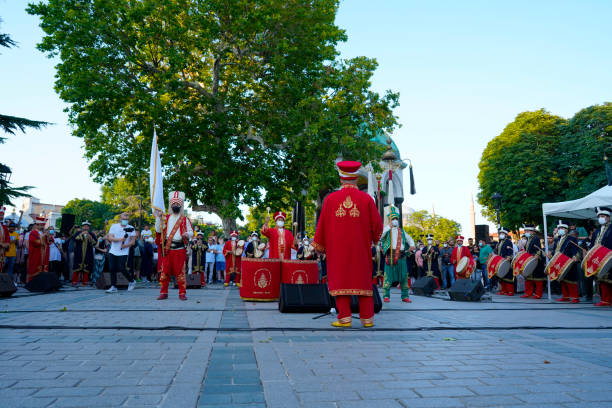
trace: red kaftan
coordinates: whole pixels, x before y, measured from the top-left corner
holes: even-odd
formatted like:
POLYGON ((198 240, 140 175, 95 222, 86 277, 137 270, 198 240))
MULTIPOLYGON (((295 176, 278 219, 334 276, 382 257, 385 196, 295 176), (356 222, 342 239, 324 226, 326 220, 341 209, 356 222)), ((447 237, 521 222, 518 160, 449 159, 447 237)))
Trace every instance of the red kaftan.
POLYGON ((284 228, 282 230, 278 228, 270 228, 264 225, 261 230, 262 235, 266 236, 269 240, 269 259, 281 259, 281 253, 283 254, 282 259, 289 260, 291 259, 291 248, 294 248, 294 238, 291 232, 284 228))
POLYGON ((48 272, 49 258, 49 253, 47 244, 43 242, 41 234, 36 230, 32 230, 29 234, 28 245, 29 243, 28 252, 27 277, 26 282, 30 282, 33 278, 41 272, 48 272))
POLYGON ((223 250, 223 254, 225 258, 226 262, 226 268, 225 270, 228 277, 230 273, 241 273, 241 255, 235 255, 235 252, 237 241, 230 241, 225 242, 223 250))
POLYGON ((372 296, 372 267, 371 244, 379 241, 383 227, 382 219, 371 196, 364 192, 358 190, 356 186, 345 183, 340 190, 332 193, 325 199, 312 245, 318 250, 326 252, 329 293, 333 296, 349 295, 372 296))

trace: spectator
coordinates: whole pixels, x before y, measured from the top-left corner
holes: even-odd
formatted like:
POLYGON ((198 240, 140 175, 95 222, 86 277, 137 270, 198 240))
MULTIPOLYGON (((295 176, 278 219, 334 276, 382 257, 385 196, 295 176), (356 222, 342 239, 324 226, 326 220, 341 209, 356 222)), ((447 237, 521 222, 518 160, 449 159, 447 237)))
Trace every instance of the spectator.
POLYGON ((96 244, 94 248, 94 267, 91 280, 92 284, 96 282, 103 272, 104 268, 109 247, 104 231, 99 231, 98 238, 96 244))
POLYGON ((4 272, 8 274, 13 282, 16 282, 16 277, 12 275, 14 275, 14 271, 15 263, 17 256, 17 245, 20 239, 19 235, 16 231, 16 225, 12 222, 8 225, 9 237, 9 248, 5 251, 4 272))
POLYGON ((493 250, 489 244, 483 240, 479 240, 479 245, 480 249, 479 254, 479 258, 480 272, 481 272, 484 285, 487 290, 490 290, 490 282, 488 277, 487 266, 487 262, 489 257, 493 251, 493 250))
POLYGON ((134 265, 134 271, 136 281, 141 281, 141 267, 142 253, 144 250, 144 242, 142 239, 139 231, 135 231, 136 235, 135 240, 133 247, 134 265))
POLYGON ((217 282, 220 283, 224 281, 225 271, 225 258, 223 252, 224 242, 224 238, 219 238, 216 246, 215 244, 215 254, 216 258, 215 260, 215 264, 217 276, 217 282))
POLYGON ((206 253, 205 262, 205 271, 206 283, 210 285, 213 281, 214 275, 215 257, 215 253, 216 247, 215 237, 211 235, 208 238, 208 248, 206 253))
POLYGON ((133 226, 128 223, 129 214, 124 212, 120 216, 120 223, 116 223, 112 225, 109 231, 108 240, 111 244, 109 252, 109 264, 111 275, 111 286, 106 293, 112 293, 117 292, 116 283, 118 271, 129 281, 128 292, 134 289, 136 282, 132 276, 126 270, 127 262, 129 253, 129 249, 134 243, 136 234, 133 226))
POLYGON ((417 249, 415 253, 415 260, 417 267, 417 278, 419 279, 424 276, 422 251, 423 252, 424 245, 420 240, 417 244, 417 249))
POLYGON ((152 237, 152 232, 150 229, 150 225, 147 223, 144 224, 144 228, 141 232, 141 236, 144 242, 146 242, 148 238, 152 237))
POLYGON ((63 271, 62 267, 63 249, 62 251, 63 240, 58 236, 56 236, 55 232, 54 227, 49 227, 48 232, 51 238, 49 248, 49 272, 55 273, 61 280, 63 271))
POLYGON ((453 285, 455 280, 454 275, 454 269, 451 263, 451 257, 454 244, 452 239, 447 242, 443 243, 443 247, 440 251, 440 255, 442 270, 441 268, 442 282, 442 288, 448 288, 453 285))
MULTIPOLYGON (((151 234, 145 234, 146 238, 143 237, 143 242, 141 264, 141 278, 144 283, 152 281, 153 261, 153 251, 154 239, 151 234)), ((146 230, 142 231, 145 232, 146 230)))

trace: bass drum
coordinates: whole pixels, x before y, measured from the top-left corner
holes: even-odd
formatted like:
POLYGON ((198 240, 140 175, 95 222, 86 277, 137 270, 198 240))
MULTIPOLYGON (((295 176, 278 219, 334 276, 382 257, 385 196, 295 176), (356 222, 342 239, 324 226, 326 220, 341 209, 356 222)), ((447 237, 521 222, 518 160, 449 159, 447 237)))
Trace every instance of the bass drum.
POLYGON ((244 249, 245 241, 243 240, 239 240, 234 251, 234 255, 237 256, 242 256, 244 249))
POLYGON ((475 265, 473 261, 469 258, 469 257, 465 256, 461 258, 457 264, 456 271, 458 275, 463 275, 463 277, 468 278, 470 277, 474 269, 475 265))
POLYGON ((553 256, 548 264, 545 269, 545 273, 548 274, 551 280, 556 280, 561 281, 568 273, 575 262, 573 259, 567 256, 562 253, 558 253, 553 256))
POLYGON ((530 277, 536 268, 538 263, 538 259, 534 256, 525 251, 520 251, 514 258, 512 262, 513 271, 515 276, 520 274, 526 277, 530 277))
POLYGON ((502 279, 510 272, 511 266, 510 262, 502 256, 497 255, 493 254, 490 258, 487 263, 487 273, 490 280, 494 275, 502 279))
POLYGON ((596 275, 600 279, 609 279, 610 271, 612 267, 612 250, 609 249, 601 245, 594 245, 587 253, 582 263, 582 268, 587 278, 596 275))

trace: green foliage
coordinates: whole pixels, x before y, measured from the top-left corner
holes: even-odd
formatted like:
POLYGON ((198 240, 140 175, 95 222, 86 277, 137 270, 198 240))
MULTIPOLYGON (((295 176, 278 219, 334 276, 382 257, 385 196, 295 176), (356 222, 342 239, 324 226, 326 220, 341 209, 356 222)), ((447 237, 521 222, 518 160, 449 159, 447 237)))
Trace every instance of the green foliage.
POLYGON ((29 197, 31 196, 28 192, 33 186, 12 187, 10 183, 0 182, 0 205, 10 205, 14 206, 12 199, 20 197, 29 197))
POLYGON ((137 1, 133 0, 83 1, 49 0, 29 5, 27 12, 40 17, 45 36, 37 47, 50 56, 58 56, 56 90, 69 107, 69 119, 74 128, 74 135, 84 140, 85 154, 95 181, 108 184, 116 178, 138 179, 147 167, 154 124, 157 129, 166 187, 184 191, 194 210, 214 212, 223 218, 225 230, 236 224, 226 221, 240 216, 239 204, 290 207, 295 193, 304 189, 309 201, 318 198, 322 192, 339 184, 333 161, 338 155, 367 162, 380 152, 378 147, 357 131, 364 123, 369 129, 391 131, 397 124, 391 110, 398 105, 399 95, 389 91, 382 96, 370 90, 370 81, 377 64, 373 59, 362 57, 339 61, 338 43, 346 40, 346 34, 334 24, 339 0, 198 1, 194 0, 137 1))
POLYGON ((148 195, 148 186, 136 183, 120 177, 116 179, 109 185, 102 186, 101 202, 111 207, 119 214, 123 212, 130 213, 131 224, 141 227, 146 223, 153 225, 155 221, 152 213, 151 204, 148 195))
POLYGON ((75 198, 67 203, 62 212, 75 215, 75 225, 79 225, 86 220, 90 222, 93 229, 100 230, 105 227, 105 221, 113 219, 118 214, 118 210, 111 205, 95 201, 84 199, 77 199, 75 198))
POLYGON ((542 202, 558 201, 562 198, 567 187, 567 182, 563 174, 559 172, 559 167, 562 163, 560 152, 564 149, 561 143, 561 138, 567 126, 567 120, 551 114, 542 109, 537 111, 520 113, 512 123, 508 124, 502 133, 490 141, 483 153, 479 166, 480 170, 479 175, 480 190, 477 201, 484 207, 483 212, 491 221, 495 219, 495 204, 491 197, 496 191, 503 196, 501 208, 501 225, 515 229, 525 222, 538 224, 541 217, 541 206, 542 202))
MULTIPOLYGON (((264 223, 267 213, 266 208, 261 206, 257 206, 253 207, 250 207, 246 219, 247 222, 243 229, 245 234, 249 234, 254 231, 260 233, 260 230, 264 223)), ((313 238, 316 227, 314 220, 315 214, 315 207, 313 203, 305 203, 305 229, 306 235, 312 239, 313 238)), ((293 232, 293 216, 291 208, 277 209, 270 209, 270 226, 274 227, 273 214, 277 211, 282 211, 287 214, 287 218, 285 221, 285 227, 290 228, 293 232)))
POLYGON ((413 212, 408 218, 407 225, 404 225, 404 229, 415 241, 420 240, 424 242, 427 234, 434 234, 434 240, 439 240, 443 242, 458 235, 461 229, 461 225, 456 221, 436 215, 432 216, 425 210, 413 212))

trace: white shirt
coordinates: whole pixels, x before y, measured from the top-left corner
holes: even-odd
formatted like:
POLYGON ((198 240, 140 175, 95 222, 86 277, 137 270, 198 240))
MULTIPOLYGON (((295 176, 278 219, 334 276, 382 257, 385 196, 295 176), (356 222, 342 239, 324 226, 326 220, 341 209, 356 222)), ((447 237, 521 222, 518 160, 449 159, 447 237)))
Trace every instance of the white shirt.
MULTIPOLYGON (((181 215, 172 213, 168 217, 166 229, 166 239, 170 238, 169 236, 177 221, 180 219, 181 215)), ((186 220, 186 232, 190 240, 194 235, 191 223, 186 220)), ((170 239, 173 241, 182 241, 180 230, 180 226, 176 231, 175 235, 170 239)), ((156 218, 156 222, 155 227, 156 231, 161 231, 161 218, 156 218)))
POLYGON ((61 253, 58 248, 62 245, 63 241, 59 238, 54 238, 54 243, 51 243, 49 247, 49 261, 61 261, 61 253))
POLYGON ((143 240, 146 240, 146 238, 152 237, 152 231, 150 230, 142 230, 141 233, 141 238, 142 236, 143 240))
POLYGON ((118 223, 112 225, 109 231, 109 236, 116 238, 123 238, 126 233, 123 228, 133 228, 132 232, 128 233, 128 237, 123 241, 115 242, 111 242, 109 253, 116 256, 125 256, 129 255, 129 247, 121 248, 121 244, 127 243, 130 238, 136 235, 134 227, 128 224, 125 227, 118 223))

